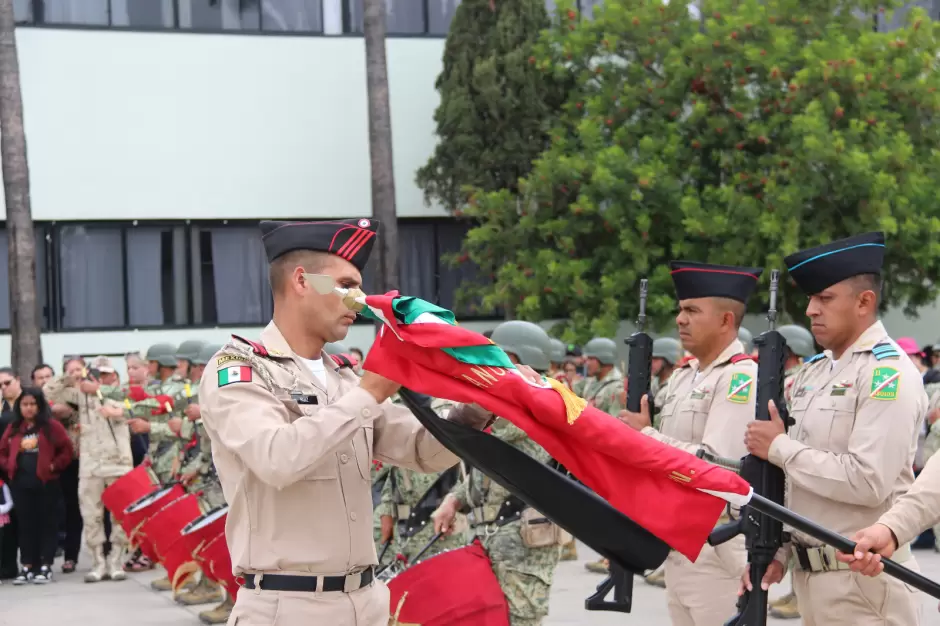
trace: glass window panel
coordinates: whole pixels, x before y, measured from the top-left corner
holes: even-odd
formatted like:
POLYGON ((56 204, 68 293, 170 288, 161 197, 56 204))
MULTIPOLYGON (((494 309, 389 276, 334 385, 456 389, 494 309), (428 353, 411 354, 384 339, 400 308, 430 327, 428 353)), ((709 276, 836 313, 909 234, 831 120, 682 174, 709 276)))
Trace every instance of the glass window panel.
MULTIPOLYGON (((46 291, 47 282, 45 273, 47 269, 45 231, 41 226, 35 226, 36 238, 36 293, 40 314, 41 329, 48 329, 48 297, 46 291)), ((10 326, 11 315, 9 285, 9 243, 7 230, 2 230, 0 234, 0 329, 7 330, 10 326)))
POLYGON ((323 32, 323 0, 261 0, 262 17, 261 22, 263 31, 282 32, 323 32))
POLYGON ((435 243, 435 229, 433 223, 411 223, 400 220, 398 226, 399 248, 399 275, 400 285, 399 289, 402 294, 416 297, 436 303, 438 299, 437 279, 439 260, 435 243))
MULTIPOLYGON (((215 314, 216 322, 220 324, 260 324, 269 322, 270 317, 266 317, 266 300, 269 289, 264 250, 258 228, 233 228, 210 229, 212 282, 214 286, 215 314)), ((204 282, 204 291, 208 283, 204 282)))
POLYGON ((33 0, 14 0, 14 16, 16 24, 28 23, 32 23, 33 19, 32 4, 33 0))
POLYGON ((112 327, 125 326, 124 310, 123 255, 120 230, 115 228, 88 228, 81 226, 63 226, 59 232, 59 265, 61 273, 62 328, 73 329, 112 327))
POLYGON ((458 5, 460 4, 460 0, 428 0, 428 17, 429 23, 428 30, 429 34, 438 35, 445 35, 449 32, 449 28, 452 21, 458 5))
POLYGON ((137 28, 174 28, 176 24, 174 4, 175 0, 111 0, 112 25, 137 28))
MULTIPOLYGON (((426 32, 424 14, 424 0, 386 0, 386 32, 391 35, 398 34, 418 34, 426 32)), ((350 33, 363 33, 363 0, 349 0, 349 17, 350 33)))
POLYGON ((33 20, 38 24, 61 24, 100 25, 107 26, 109 22, 109 15, 108 0, 45 0, 32 2, 33 20))
POLYGON ((257 0, 178 0, 179 25, 180 29, 189 29, 213 31, 224 30, 258 30, 260 26, 260 6, 257 0))
POLYGON ((162 228, 132 228, 127 231, 127 277, 129 326, 157 326, 165 324, 164 307, 164 300, 166 277, 172 278, 172 258, 165 258, 163 240, 169 230, 162 228))
POLYGON ((469 227, 466 223, 449 220, 439 222, 437 228, 439 263, 439 270, 438 285, 439 297, 438 304, 443 307, 454 311, 458 316, 470 314, 469 307, 459 310, 455 310, 456 302, 456 295, 462 283, 477 280, 477 268, 469 261, 458 267, 453 267, 443 259, 460 251, 465 237, 469 227))

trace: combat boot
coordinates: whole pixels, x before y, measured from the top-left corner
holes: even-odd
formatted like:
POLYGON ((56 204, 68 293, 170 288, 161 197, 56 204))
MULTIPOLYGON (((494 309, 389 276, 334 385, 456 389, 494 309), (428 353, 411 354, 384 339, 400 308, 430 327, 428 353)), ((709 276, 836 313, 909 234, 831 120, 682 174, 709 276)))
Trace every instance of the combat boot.
POLYGON ((224 599, 221 587, 217 584, 203 577, 201 581, 190 591, 179 595, 176 599, 177 603, 187 606, 214 603, 222 601, 224 599))
POLYGON ((234 606, 234 600, 227 596, 221 604, 210 610, 198 613, 200 621, 205 624, 223 624, 227 622, 234 606))
POLYGON ((151 581, 150 586, 152 590, 157 591, 172 591, 172 585, 167 575, 162 578, 151 581))
POLYGON ((574 539, 568 543, 563 545, 562 548, 559 560, 564 561, 572 561, 577 560, 577 556, 576 543, 574 539))
POLYGON ((94 583, 102 581, 108 577, 108 571, 102 547, 98 546, 93 551, 93 564, 92 568, 84 577, 84 582, 89 583, 94 583))
POLYGON ((664 567, 660 567, 644 577, 645 582, 648 584, 659 587, 664 588, 666 587, 665 578, 664 567))
POLYGON ((120 547, 112 545, 111 551, 106 558, 106 568, 109 578, 114 581, 126 580, 126 574, 123 568, 123 564, 122 559, 123 555, 123 551, 120 547))
POLYGON ((586 563, 585 568, 589 571, 593 573, 605 574, 609 574, 609 565, 607 559, 600 559, 599 561, 586 563))
POLYGON ((770 616, 780 619, 795 619, 800 618, 800 614, 796 594, 792 592, 772 603, 771 602, 770 616))

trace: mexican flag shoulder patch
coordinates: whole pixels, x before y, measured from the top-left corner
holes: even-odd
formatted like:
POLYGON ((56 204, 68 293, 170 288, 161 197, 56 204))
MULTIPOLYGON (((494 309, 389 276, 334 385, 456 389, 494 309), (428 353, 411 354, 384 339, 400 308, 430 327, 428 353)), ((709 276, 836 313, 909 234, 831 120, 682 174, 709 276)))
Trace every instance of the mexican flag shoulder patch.
POLYGON ((743 373, 735 373, 732 377, 727 395, 727 400, 731 402, 744 404, 748 402, 753 384, 753 376, 743 373))
POLYGON ((233 383, 248 382, 252 382, 252 370, 250 366, 244 365, 231 366, 218 370, 218 387, 223 387, 233 383))
POLYGON ((896 400, 898 396, 901 372, 893 367, 883 366, 874 368, 872 379, 870 397, 879 400, 896 400))

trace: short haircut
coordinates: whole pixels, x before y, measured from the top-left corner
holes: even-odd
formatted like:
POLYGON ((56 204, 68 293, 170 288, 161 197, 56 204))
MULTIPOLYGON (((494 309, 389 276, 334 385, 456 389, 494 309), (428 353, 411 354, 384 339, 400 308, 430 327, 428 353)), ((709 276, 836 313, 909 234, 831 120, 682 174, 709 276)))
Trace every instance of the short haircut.
POLYGON ((713 299, 718 305, 722 312, 731 312, 734 317, 735 330, 739 330, 743 322, 743 318, 746 312, 746 304, 730 298, 720 297, 714 297, 713 299))
POLYGON ((876 274, 861 274, 847 279, 852 287, 855 294, 857 295, 865 291, 872 291, 875 295, 876 300, 875 302, 876 306, 880 303, 881 299, 883 283, 881 275, 876 274))
POLYGON ((136 361, 145 366, 147 363, 140 353, 141 352, 129 352, 124 357, 126 365, 130 365, 132 361, 136 361))
POLYGON ((296 267, 301 265, 307 273, 319 273, 330 261, 331 254, 325 252, 306 250, 294 250, 276 258, 269 266, 269 279, 273 294, 277 294, 284 289, 290 273, 296 267))
POLYGON ((16 376, 15 372, 12 367, 8 366, 3 366, 5 367, 0 367, 0 374, 5 374, 9 375, 14 378, 16 378, 16 376))
POLYGON ((33 368, 31 374, 32 377, 35 377, 35 374, 40 371, 47 368, 51 370, 54 375, 55 369, 50 365, 45 363, 41 363, 33 368))

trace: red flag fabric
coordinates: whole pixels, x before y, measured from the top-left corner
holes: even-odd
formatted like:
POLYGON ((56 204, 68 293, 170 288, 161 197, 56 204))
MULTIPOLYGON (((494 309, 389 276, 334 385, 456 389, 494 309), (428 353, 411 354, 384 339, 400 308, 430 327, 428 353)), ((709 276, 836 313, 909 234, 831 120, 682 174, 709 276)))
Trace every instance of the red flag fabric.
POLYGON ((454 347, 492 346, 491 340, 451 323, 402 323, 396 310, 396 292, 366 298, 375 316, 385 321, 364 363, 365 368, 421 393, 460 402, 473 402, 517 425, 582 482, 616 508, 694 562, 727 503, 718 494, 748 495, 751 487, 742 477, 639 433, 617 419, 590 406, 558 383, 541 387, 529 382, 515 368, 480 365, 479 353, 468 358, 476 363, 461 361, 454 347))

